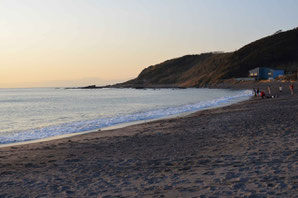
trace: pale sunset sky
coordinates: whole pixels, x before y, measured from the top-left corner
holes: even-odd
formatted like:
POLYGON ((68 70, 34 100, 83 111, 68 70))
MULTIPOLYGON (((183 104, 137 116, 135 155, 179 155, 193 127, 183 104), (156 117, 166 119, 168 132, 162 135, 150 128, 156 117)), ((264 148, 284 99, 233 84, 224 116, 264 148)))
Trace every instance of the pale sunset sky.
POLYGON ((111 83, 120 82, 136 77, 145 67, 159 63, 168 59, 190 54, 196 54, 213 51, 234 51, 244 45, 280 30, 289 30, 298 26, 298 0, 293 0, 0 0, 0 88, 17 87, 69 86, 84 86, 90 84, 102 85, 111 83))

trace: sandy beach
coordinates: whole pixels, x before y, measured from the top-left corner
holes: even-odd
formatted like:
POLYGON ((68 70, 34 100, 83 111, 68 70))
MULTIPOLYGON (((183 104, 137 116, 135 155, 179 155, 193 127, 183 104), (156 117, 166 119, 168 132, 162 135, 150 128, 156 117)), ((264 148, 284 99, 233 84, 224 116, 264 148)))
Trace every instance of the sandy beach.
MULTIPOLYGON (((298 95, 296 82, 295 87, 296 93, 291 96, 286 83, 282 93, 278 92, 277 84, 272 84, 272 93, 279 97, 266 99, 256 98, 243 102, 219 108, 200 111, 186 116, 150 122, 107 131, 100 131, 51 141, 0 148, 0 197, 148 197, 298 197, 298 95)), ((246 88, 259 87, 266 91, 267 84, 251 85, 235 87, 246 88)))

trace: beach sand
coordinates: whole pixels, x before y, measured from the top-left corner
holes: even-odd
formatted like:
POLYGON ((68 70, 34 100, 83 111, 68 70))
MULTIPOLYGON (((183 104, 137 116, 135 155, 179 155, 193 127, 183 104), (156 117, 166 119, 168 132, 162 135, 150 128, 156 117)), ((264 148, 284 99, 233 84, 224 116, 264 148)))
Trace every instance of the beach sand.
MULTIPOLYGON (((0 148, 0 197, 134 197, 280 197, 298 197, 298 94, 291 96, 285 87, 283 92, 278 98, 268 99, 252 98, 251 100, 219 108, 200 111, 183 117, 160 120, 107 131, 102 131, 45 142, 0 148)), ((272 87, 273 93, 278 87, 272 87)))

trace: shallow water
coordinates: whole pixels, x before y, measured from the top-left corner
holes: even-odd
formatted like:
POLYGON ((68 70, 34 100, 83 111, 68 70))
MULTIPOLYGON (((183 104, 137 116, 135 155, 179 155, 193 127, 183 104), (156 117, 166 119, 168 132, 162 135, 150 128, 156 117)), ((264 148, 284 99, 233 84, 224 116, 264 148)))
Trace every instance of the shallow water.
POLYGON ((128 89, 94 89, 90 90, 80 89, 31 88, 33 89, 0 89, 0 144, 26 141, 40 139, 60 135, 86 131, 112 126, 119 124, 167 117, 184 113, 188 113, 202 109, 225 105, 248 99, 251 94, 251 91, 238 91, 215 89, 148 89, 144 90, 128 89))

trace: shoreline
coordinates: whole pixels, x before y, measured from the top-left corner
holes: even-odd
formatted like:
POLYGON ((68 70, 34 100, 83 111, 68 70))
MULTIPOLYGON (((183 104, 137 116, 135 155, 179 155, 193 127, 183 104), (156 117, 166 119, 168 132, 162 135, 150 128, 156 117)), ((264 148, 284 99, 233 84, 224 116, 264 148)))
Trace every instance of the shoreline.
POLYGON ((65 87, 60 89, 101 89, 110 88, 121 89, 125 88, 138 89, 178 89, 199 88, 206 88, 215 89, 213 88, 227 89, 242 90, 246 88, 251 88, 255 86, 261 86, 261 87, 270 85, 283 84, 288 84, 293 83, 297 85, 298 81, 292 80, 272 80, 250 81, 238 81, 234 79, 227 79, 227 80, 221 83, 212 84, 208 84, 204 86, 194 87, 193 86, 189 87, 185 87, 173 84, 163 85, 150 85, 138 84, 118 85, 120 84, 113 85, 109 85, 101 86, 91 85, 83 87, 65 87))
POLYGON ((176 118, 178 119, 198 112, 210 109, 214 109, 224 107, 243 102, 247 101, 251 99, 251 97, 246 100, 240 101, 235 103, 227 104, 222 104, 218 106, 214 106, 205 108, 192 112, 188 112, 170 116, 168 117, 158 118, 146 120, 142 120, 113 125, 108 127, 100 128, 96 130, 93 130, 78 132, 67 134, 60 135, 56 136, 52 136, 47 138, 31 140, 27 141, 17 142, 4 144, 0 144, 0 148, 23 145, 44 142, 52 141, 60 139, 69 138, 73 137, 74 136, 78 136, 91 133, 95 133, 105 131, 107 131, 119 129, 126 127, 148 123, 156 121, 160 121, 165 120, 176 118))
MULTIPOLYGON (((122 128, 128 126, 145 123, 154 121, 159 120, 174 118, 184 117, 185 116, 191 114, 195 112, 200 111, 207 109, 219 108, 223 106, 228 106, 232 104, 240 102, 232 102, 231 100, 234 100, 231 98, 227 101, 221 102, 215 106, 211 106, 203 107, 200 109, 192 111, 176 114, 164 117, 148 119, 149 120, 140 120, 122 123, 114 125, 96 129, 94 129, 86 131, 75 132, 66 134, 51 136, 45 138, 39 139, 28 140, 24 141, 9 143, 0 144, 0 148, 12 146, 16 146, 18 145, 35 143, 44 142, 58 139, 70 137, 94 132, 103 131, 122 128)), ((242 99, 239 101, 249 100, 251 96, 244 96, 242 97, 247 97, 247 99, 242 99)), ((248 90, 242 89, 244 90, 242 91, 250 91, 248 90)))
MULTIPOLYGON (((263 197, 292 197, 297 196, 298 168, 297 160, 298 142, 298 128, 297 124, 298 96, 296 92, 292 97, 286 88, 278 98, 266 99, 255 98, 227 106, 203 110, 181 117, 158 120, 97 133, 91 133, 45 142, 0 148, 0 197, 14 196, 67 197, 91 197, 118 196, 129 197, 133 196, 144 197, 174 196, 183 197, 203 196, 207 197, 214 196, 228 197, 235 196, 242 197, 246 196, 263 197)), ((275 86, 271 90, 277 90, 275 86)))

